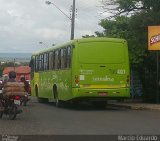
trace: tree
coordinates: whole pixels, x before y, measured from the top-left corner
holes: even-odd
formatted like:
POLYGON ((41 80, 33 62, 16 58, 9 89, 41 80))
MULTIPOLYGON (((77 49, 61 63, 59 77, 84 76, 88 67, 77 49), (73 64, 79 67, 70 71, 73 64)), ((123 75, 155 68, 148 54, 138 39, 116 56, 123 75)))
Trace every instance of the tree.
POLYGON ((131 21, 132 21, 130 17, 121 16, 119 16, 114 19, 114 20, 103 19, 99 24, 104 28, 104 30, 101 34, 101 32, 95 32, 98 37, 108 37, 119 38, 123 38, 127 40, 128 41, 129 49, 129 56, 132 68, 133 67, 140 67, 138 66, 142 65, 144 56, 144 51, 143 46, 140 45, 136 38, 138 38, 137 37, 133 31, 131 25, 131 21))
POLYGON ((129 51, 131 66, 135 68, 138 68, 143 65, 144 59, 146 55, 150 53, 147 50, 147 46, 148 40, 147 35, 148 37, 147 30, 149 25, 156 25, 160 24, 160 1, 158 0, 111 0, 113 1, 107 0, 102 0, 102 5, 103 3, 102 9, 103 7, 104 12, 108 12, 112 13, 112 16, 106 19, 102 19, 100 23, 99 23, 104 29, 105 30, 101 33, 102 32, 96 32, 97 36, 117 37, 126 39, 128 42, 129 47, 129 51))
POLYGON ((150 13, 152 10, 154 13, 159 11, 160 9, 159 10, 160 5, 160 1, 158 0, 111 0, 113 1, 109 0, 102 0, 101 2, 103 6, 102 7, 105 13, 106 12, 110 12, 113 16, 114 17, 122 15, 131 15, 136 13, 134 12, 138 12, 147 11, 145 12, 150 13))
POLYGON ((102 19, 100 23, 98 24, 104 28, 104 32, 96 32, 97 36, 117 37, 126 39, 128 41, 130 62, 132 71, 133 70, 135 70, 140 72, 140 76, 143 83, 143 86, 145 90, 145 97, 155 100, 155 95, 154 95, 156 88, 156 81, 152 81, 155 80, 156 68, 156 59, 155 52, 149 52, 147 48, 148 48, 148 26, 159 25, 160 25, 160 0, 107 0, 103 0, 101 1, 103 5, 102 7, 104 12, 108 12, 112 13, 112 16, 108 17, 105 18, 107 19, 102 19))

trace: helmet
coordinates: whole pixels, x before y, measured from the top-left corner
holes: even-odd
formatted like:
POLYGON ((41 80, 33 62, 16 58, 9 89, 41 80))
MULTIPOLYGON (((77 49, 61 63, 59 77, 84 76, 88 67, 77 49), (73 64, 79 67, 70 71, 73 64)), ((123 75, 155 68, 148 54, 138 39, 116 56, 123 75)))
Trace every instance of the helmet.
POLYGON ((21 81, 25 81, 25 77, 21 77, 20 79, 21 81))
POLYGON ((9 78, 14 78, 15 80, 16 76, 16 73, 14 71, 10 71, 9 74, 9 78))

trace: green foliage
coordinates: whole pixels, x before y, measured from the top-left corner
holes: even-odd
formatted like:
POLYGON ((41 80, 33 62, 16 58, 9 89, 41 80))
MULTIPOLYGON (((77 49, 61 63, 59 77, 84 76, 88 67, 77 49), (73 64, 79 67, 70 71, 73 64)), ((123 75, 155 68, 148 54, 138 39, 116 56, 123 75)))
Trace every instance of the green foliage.
POLYGON ((152 11, 156 13, 158 11, 159 11, 160 4, 160 0, 111 0, 113 1, 109 0, 101 0, 102 6, 103 4, 102 9, 103 7, 104 11, 106 11, 113 14, 113 18, 114 17, 122 15, 126 15, 135 14, 135 12, 141 12, 143 11, 150 12, 152 11))
POLYGON ((118 17, 116 17, 115 20, 111 20, 105 19, 101 20, 100 24, 104 29, 103 33, 97 32, 96 31, 97 36, 103 36, 117 38, 123 38, 127 40, 129 45, 129 53, 131 65, 136 64, 141 65, 143 61, 143 57, 144 51, 143 46, 140 44, 139 43, 136 38, 138 38, 137 37, 133 31, 131 26, 130 25, 131 19, 130 17, 120 16, 118 17))
MULTIPOLYGON (((139 72, 141 80, 143 85, 144 91, 144 99, 146 100, 150 100, 154 101, 157 99, 155 94, 157 85, 156 79, 156 52, 154 51, 148 51, 148 26, 160 25, 160 0, 111 0, 113 1, 107 0, 102 0, 104 11, 106 11, 112 13, 112 16, 107 19, 103 19, 99 24, 104 28, 104 32, 96 32, 97 36, 117 37, 126 39, 128 41, 129 51, 129 55, 130 59, 131 69, 139 72)), ((159 64, 160 66, 160 61, 159 64)))
POLYGON ((142 67, 144 63, 145 55, 148 54, 148 49, 147 51, 148 45, 148 26, 155 25, 159 25, 160 23, 160 0, 115 0, 111 1, 107 0, 103 0, 104 8, 104 10, 109 9, 107 10, 113 11, 114 15, 113 14, 114 19, 102 19, 99 24, 101 26, 104 28, 104 32, 95 32, 97 36, 105 36, 110 37, 123 38, 127 40, 128 42, 131 67, 136 68, 142 67), (115 7, 111 9, 110 10, 109 5, 111 8, 111 5, 115 7), (132 15, 126 16, 127 14, 131 14, 132 12, 132 15))
POLYGON ((105 19, 101 20, 101 22, 99 23, 104 29, 103 33, 96 32, 97 37, 98 36, 102 36, 100 35, 110 37, 122 38, 126 38, 128 35, 128 31, 127 33, 129 26, 128 28, 129 24, 129 19, 128 17, 120 16, 122 17, 118 17, 114 20, 109 20, 105 19))

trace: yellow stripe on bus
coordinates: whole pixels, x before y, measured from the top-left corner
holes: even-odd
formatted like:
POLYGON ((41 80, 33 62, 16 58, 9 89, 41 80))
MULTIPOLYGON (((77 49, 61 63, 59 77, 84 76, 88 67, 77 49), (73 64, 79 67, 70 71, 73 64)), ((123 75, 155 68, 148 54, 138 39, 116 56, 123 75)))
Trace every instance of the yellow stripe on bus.
POLYGON ((117 85, 95 85, 83 84, 85 85, 80 85, 80 88, 123 88, 127 86, 125 84, 117 85))

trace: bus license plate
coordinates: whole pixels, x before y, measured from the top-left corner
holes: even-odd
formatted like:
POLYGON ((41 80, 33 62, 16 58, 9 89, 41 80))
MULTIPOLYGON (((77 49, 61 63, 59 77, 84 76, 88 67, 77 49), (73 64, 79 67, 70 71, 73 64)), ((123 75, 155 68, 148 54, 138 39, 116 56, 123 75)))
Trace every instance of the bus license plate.
POLYGON ((20 105, 20 100, 14 100, 14 104, 19 105, 20 105))
POLYGON ((99 92, 99 96, 107 96, 107 93, 105 92, 99 92))

